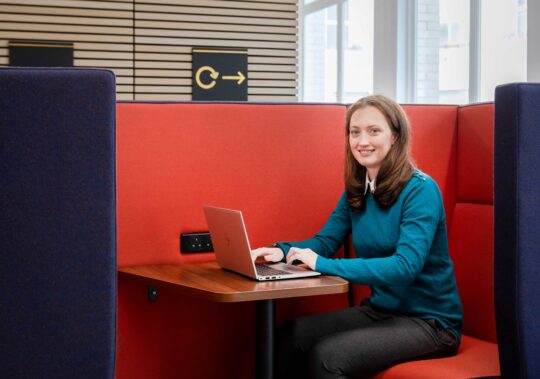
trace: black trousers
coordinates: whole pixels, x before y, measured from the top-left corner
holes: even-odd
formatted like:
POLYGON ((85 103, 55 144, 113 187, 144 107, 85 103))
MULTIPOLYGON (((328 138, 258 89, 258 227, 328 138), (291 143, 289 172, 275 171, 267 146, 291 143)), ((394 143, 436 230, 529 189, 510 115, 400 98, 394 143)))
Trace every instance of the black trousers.
POLYGON ((278 329, 276 349, 276 378, 360 378, 374 374, 396 364, 413 360, 437 358, 455 355, 459 347, 459 340, 453 331, 443 328, 436 320, 428 320, 386 313, 376 310, 365 300, 362 305, 327 313, 300 318, 286 323, 278 329))

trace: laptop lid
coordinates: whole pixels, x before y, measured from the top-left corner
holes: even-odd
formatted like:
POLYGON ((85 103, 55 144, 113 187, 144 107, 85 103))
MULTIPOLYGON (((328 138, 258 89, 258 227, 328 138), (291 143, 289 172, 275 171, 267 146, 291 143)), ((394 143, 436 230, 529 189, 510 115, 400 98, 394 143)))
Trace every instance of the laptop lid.
POLYGON ((209 206, 203 206, 204 210, 218 264, 222 267, 242 274, 257 279, 256 270, 252 259, 250 246, 241 211, 209 206))

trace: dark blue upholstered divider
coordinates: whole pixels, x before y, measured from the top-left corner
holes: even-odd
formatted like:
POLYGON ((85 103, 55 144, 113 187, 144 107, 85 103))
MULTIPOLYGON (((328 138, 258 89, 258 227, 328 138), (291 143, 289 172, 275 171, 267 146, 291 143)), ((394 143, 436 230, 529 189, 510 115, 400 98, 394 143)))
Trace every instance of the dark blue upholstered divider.
POLYGON ((7 69, 0 69, 0 345, 0 378, 114 378, 116 335, 116 223, 115 178, 115 77, 110 71, 83 69, 7 69))
POLYGON ((502 376, 506 378, 540 378, 540 84, 523 83, 497 86, 495 98, 495 299, 497 328, 502 376))

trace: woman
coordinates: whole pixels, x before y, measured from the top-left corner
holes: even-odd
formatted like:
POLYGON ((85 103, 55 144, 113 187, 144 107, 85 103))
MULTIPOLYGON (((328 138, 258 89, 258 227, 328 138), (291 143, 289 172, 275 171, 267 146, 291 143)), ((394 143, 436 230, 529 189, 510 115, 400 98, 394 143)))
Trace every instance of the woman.
POLYGON ((352 283, 370 285, 372 292, 359 306, 323 314, 310 316, 288 322, 280 330, 276 352, 277 378, 337 378, 366 376, 402 362, 456 355, 461 337, 462 309, 455 281, 452 262, 449 258, 444 208, 441 193, 435 181, 414 167, 410 154, 410 132, 407 118, 399 105, 384 96, 367 96, 348 108, 346 119, 347 140, 345 170, 345 191, 327 222, 318 234, 306 241, 277 243, 272 247, 253 250, 253 258, 277 262, 286 257, 287 262, 299 261, 310 268, 329 275, 339 275, 352 283), (356 259, 330 259, 351 233, 356 259))

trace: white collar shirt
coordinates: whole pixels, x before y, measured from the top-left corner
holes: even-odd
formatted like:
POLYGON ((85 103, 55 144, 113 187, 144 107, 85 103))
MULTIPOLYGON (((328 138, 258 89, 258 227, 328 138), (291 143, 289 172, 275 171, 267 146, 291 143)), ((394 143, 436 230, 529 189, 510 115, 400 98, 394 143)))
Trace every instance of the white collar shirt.
POLYGON ((370 189, 371 193, 374 193, 375 189, 375 183, 376 179, 375 179, 371 181, 370 182, 368 174, 366 171, 365 185, 364 196, 367 192, 368 186, 370 189))

